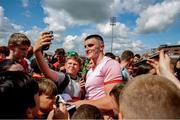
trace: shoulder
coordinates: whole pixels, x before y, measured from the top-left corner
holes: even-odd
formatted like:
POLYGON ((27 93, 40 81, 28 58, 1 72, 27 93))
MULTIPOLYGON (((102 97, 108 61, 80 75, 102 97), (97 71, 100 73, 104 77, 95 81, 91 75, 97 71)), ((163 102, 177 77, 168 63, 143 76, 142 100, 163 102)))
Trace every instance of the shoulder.
POLYGON ((55 74, 57 76, 57 80, 55 81, 62 83, 60 82, 64 81, 66 76, 65 75, 63 72, 60 72, 52 70, 54 72, 54 76, 55 74))
POLYGON ((121 68, 120 65, 116 60, 112 59, 108 59, 106 63, 105 68, 111 68, 120 69, 121 68))

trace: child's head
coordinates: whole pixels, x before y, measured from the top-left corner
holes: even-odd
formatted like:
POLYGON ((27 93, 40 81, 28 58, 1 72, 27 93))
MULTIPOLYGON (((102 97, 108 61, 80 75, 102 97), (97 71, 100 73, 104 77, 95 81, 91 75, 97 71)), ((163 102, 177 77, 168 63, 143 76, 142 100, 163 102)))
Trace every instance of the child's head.
POLYGON ((29 117, 30 114, 33 115, 32 117, 34 117, 35 114, 39 108, 39 97, 38 92, 39 88, 37 82, 34 80, 33 80, 31 76, 24 74, 24 72, 20 71, 1 71, 0 74, 0 115, 0 119, 26 119, 24 118, 29 117), (28 110, 30 110, 30 108, 32 113, 29 113, 28 110))
POLYGON ((41 112, 46 113, 44 112, 48 112, 53 109, 53 105, 55 102, 55 96, 57 95, 58 91, 56 86, 54 82, 48 79, 44 78, 39 80, 38 81, 39 88, 40 104, 40 108, 41 112))
POLYGON ((95 106, 88 104, 84 104, 80 106, 73 115, 72 118, 73 119, 103 119, 103 117, 101 111, 95 106))
POLYGON ((81 59, 76 52, 72 51, 68 52, 67 52, 66 58, 65 67, 67 73, 73 76, 77 75, 80 69, 82 61, 81 63, 81 59))
POLYGON ((26 57, 28 52, 28 49, 31 44, 31 42, 26 35, 25 35, 21 33, 15 33, 11 35, 8 42, 8 46, 11 52, 9 53, 12 54, 13 52, 13 59, 18 60, 26 57))
POLYGON ((58 61, 59 60, 62 62, 64 62, 65 56, 65 50, 63 48, 59 48, 57 49, 56 49, 55 53, 58 61))

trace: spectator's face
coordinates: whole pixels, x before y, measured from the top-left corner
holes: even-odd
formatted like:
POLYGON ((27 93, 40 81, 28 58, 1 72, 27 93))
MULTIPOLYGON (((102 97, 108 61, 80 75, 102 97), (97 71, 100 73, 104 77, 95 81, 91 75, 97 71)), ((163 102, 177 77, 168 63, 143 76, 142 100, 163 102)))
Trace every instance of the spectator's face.
POLYGON ((131 66, 132 66, 132 65, 134 61, 133 62, 134 58, 131 58, 128 62, 126 66, 127 68, 131 66))
POLYGON ((56 56, 59 61, 64 61, 65 59, 63 55, 61 54, 57 54, 56 56))
POLYGON ((78 71, 79 73, 80 67, 80 66, 77 60, 73 59, 70 58, 70 60, 69 58, 65 64, 65 68, 67 73, 73 76, 77 76, 78 71))
POLYGON ((43 94, 39 96, 40 100, 40 110, 43 112, 48 112, 52 110, 53 108, 53 104, 55 104, 55 96, 51 96, 43 94))
POLYGON ((27 55, 29 46, 25 45, 17 45, 19 46, 14 46, 14 57, 17 59, 21 59, 26 57, 27 55))
POLYGON ((134 62, 138 62, 139 60, 139 58, 135 56, 134 58, 134 62))
POLYGON ((99 55, 102 51, 103 53, 103 48, 104 48, 103 44, 98 40, 94 39, 96 38, 90 38, 92 39, 87 39, 84 43, 85 50, 87 58, 91 59, 95 59, 98 58, 99 55))

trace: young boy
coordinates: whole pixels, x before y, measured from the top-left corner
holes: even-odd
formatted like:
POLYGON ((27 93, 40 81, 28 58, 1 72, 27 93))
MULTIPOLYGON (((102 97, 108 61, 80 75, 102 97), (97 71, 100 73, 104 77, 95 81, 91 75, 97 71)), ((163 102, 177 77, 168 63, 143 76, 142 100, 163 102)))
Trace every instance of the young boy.
POLYGON ((27 55, 29 46, 31 45, 31 42, 27 36, 21 33, 13 33, 10 37, 8 43, 8 47, 10 51, 10 53, 8 57, 7 58, 7 59, 11 59, 15 60, 18 64, 19 62, 23 67, 25 72, 28 73, 29 73, 30 70, 28 68, 28 64, 26 60, 24 59, 27 55))
POLYGON ((42 119, 46 119, 49 113, 53 108, 54 103, 55 105, 56 96, 58 92, 57 88, 54 82, 48 79, 44 78, 40 79, 37 81, 39 86, 39 91, 40 105, 40 109, 38 113, 38 116, 37 117, 42 119))

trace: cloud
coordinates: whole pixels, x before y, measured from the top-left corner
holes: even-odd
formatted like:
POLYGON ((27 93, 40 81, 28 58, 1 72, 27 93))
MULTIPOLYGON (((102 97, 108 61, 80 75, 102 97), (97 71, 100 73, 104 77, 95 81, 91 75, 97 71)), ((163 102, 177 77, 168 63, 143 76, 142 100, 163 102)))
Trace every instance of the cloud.
POLYGON ((126 11, 131 12, 137 14, 141 13, 143 11, 148 7, 151 5, 152 5, 158 2, 163 1, 161 0, 115 0, 116 2, 115 8, 118 9, 123 9, 119 12, 123 12, 126 11))
POLYGON ((168 0, 161 3, 157 3, 156 5, 148 7, 148 8, 141 13, 140 12, 140 17, 136 20, 137 26, 138 27, 134 30, 138 33, 141 33, 146 34, 151 33, 160 32, 164 30, 171 24, 173 24, 173 23, 180 14, 180 1, 178 0, 172 0, 170 1, 168 0))
POLYGON ((40 34, 43 30, 44 29, 39 28, 36 26, 32 26, 30 30, 26 31, 21 31, 26 34, 29 39, 31 40, 31 44, 34 45, 35 41, 36 41, 40 34))
POLYGON ((103 34, 105 36, 112 37, 112 29, 113 29, 113 35, 113 36, 117 38, 118 37, 123 38, 127 38, 128 37, 129 29, 126 25, 119 22, 117 22, 113 27, 113 28, 112 27, 110 24, 111 23, 101 24, 97 24, 97 28, 99 32, 103 34))
POLYGON ((176 43, 180 45, 180 40, 176 43))
MULTIPOLYGON (((47 30, 52 30, 59 35, 55 41, 53 43, 53 48, 61 47, 65 47, 65 49, 71 49, 82 50, 79 43, 79 39, 81 38, 82 34, 80 35, 75 35, 67 34, 63 39, 63 32, 65 32, 69 28, 83 26, 88 25, 88 28, 85 28, 85 30, 80 30, 84 32, 83 34, 91 33, 95 33, 100 34, 104 37, 106 45, 106 50, 110 50, 110 45, 112 33, 112 29, 108 22, 110 18, 111 17, 118 14, 119 13, 123 13, 123 11, 126 11, 131 12, 137 14, 144 10, 151 5, 158 1, 156 0, 133 0, 135 1, 129 0, 106 0, 106 2, 103 0, 89 0, 91 1, 83 0, 52 0, 54 1, 48 0, 44 0, 42 4, 43 9, 46 16, 44 19, 44 23, 48 25, 47 30), (131 3, 133 4, 128 4, 131 3), (91 27, 94 26, 96 27, 91 27)), ((128 27, 124 24, 119 22, 117 22, 113 29, 114 43, 116 44, 117 43, 121 44, 120 42, 129 41, 131 41, 123 44, 123 48, 129 48, 128 45, 131 45, 131 48, 135 49, 140 51, 142 49, 138 49, 142 43, 137 42, 137 40, 129 40, 129 36, 131 32, 128 27), (123 39, 122 41, 118 40, 123 39)), ((83 44, 82 47, 83 49, 83 44)))
POLYGON ((54 1, 48 0, 44 0, 42 4, 42 7, 46 16, 44 19, 45 24, 49 25, 48 29, 52 29, 55 31, 63 32, 69 27, 71 27, 77 25, 86 25, 103 22, 107 21, 112 16, 112 12, 114 8, 113 5, 113 1, 111 0, 106 0, 106 2, 103 1, 105 0, 89 0, 91 1, 83 0, 52 0, 54 1))
POLYGON ((55 31, 61 32, 65 31, 66 27, 65 27, 67 23, 68 25, 68 19, 66 19, 66 16, 63 11, 57 11, 51 8, 44 8, 44 10, 47 14, 47 17, 44 18, 44 21, 47 25, 48 23, 48 29, 55 31))
POLYGON ((24 8, 28 7, 29 3, 29 0, 22 0, 22 5, 24 8))
MULTIPOLYGON (((118 22, 117 22, 115 27, 114 25, 114 33, 113 52, 118 55, 123 51, 129 49, 127 50, 131 50, 135 52, 142 53, 146 50, 147 50, 147 47, 139 40, 130 40, 129 37, 130 32, 129 29, 123 24, 118 22)), ((73 50, 77 51, 80 55, 84 55, 84 47, 83 42, 84 38, 90 34, 94 34, 94 32, 96 28, 92 28, 92 31, 91 29, 87 29, 90 30, 86 33, 82 33, 81 35, 69 35, 65 36, 63 40, 58 40, 52 44, 53 48, 57 48, 62 47, 66 49, 64 50, 73 50)), ((97 29, 95 33, 103 36, 105 44, 105 52, 106 52, 110 51, 111 47, 111 35, 112 29, 109 23, 104 23, 106 24, 99 24, 97 25, 97 29)))
MULTIPOLYGON (((142 41, 138 40, 131 40, 129 37, 132 35, 130 30, 129 29, 125 24, 119 22, 118 21, 114 27, 113 25, 113 53, 115 53, 117 55, 121 53, 123 52, 121 51, 127 50, 131 50, 135 52, 139 52, 139 53, 144 51, 146 49, 144 43, 143 45, 142 41)), ((105 23, 107 24, 99 24, 97 25, 97 29, 102 36, 104 37, 105 43, 105 51, 107 52, 111 50, 112 34, 112 25, 111 27, 110 23, 105 23)))
POLYGON ((39 35, 40 32, 44 31, 43 29, 39 28, 36 26, 32 26, 30 30, 24 31, 22 26, 20 25, 15 24, 6 17, 4 15, 4 10, 0 5, 0 45, 7 45, 8 40, 10 35, 16 32, 19 32, 24 33, 31 41, 33 45, 35 41, 39 35))
POLYGON ((81 55, 84 55, 84 49, 85 51, 84 46, 84 38, 89 34, 85 33, 83 33, 79 36, 75 35, 76 36, 70 35, 68 35, 64 38, 63 47, 64 48, 68 51, 71 50, 73 50, 77 52, 81 55))
POLYGON ((48 0, 44 0, 44 2, 43 6, 47 8, 52 8, 57 11, 64 11, 69 14, 69 16, 73 19, 77 21, 91 21, 98 22, 109 18, 110 10, 110 5, 111 5, 113 1, 111 0, 106 0, 106 2, 103 1, 105 0, 89 0, 91 1, 85 0, 54 0, 52 1, 48 0))
MULTIPOLYGON (((113 53, 117 55, 119 55, 125 50, 130 50, 134 52, 135 53, 142 53, 146 51, 148 50, 146 49, 150 49, 141 42, 143 41, 138 40, 134 40, 128 39, 121 38, 117 39, 114 43, 113 41, 113 53)), ((110 46, 105 46, 107 47, 106 50, 107 51, 111 50, 110 49, 110 46)))
POLYGON ((22 26, 15 24, 11 22, 10 21, 7 17, 4 16, 4 11, 3 7, 0 6, 0 44, 5 45, 7 45, 7 41, 10 35, 11 34, 15 32, 17 32, 21 30, 22 28, 22 26))
POLYGON ((81 25, 93 23, 100 23, 109 21, 110 17, 117 15, 118 13, 122 13, 125 11, 134 12, 132 13, 137 13, 137 14, 148 6, 154 4, 157 0, 132 0, 106 0, 106 2, 103 0, 51 0, 44 0, 42 4, 42 6, 46 15, 47 15, 45 19, 44 18, 44 22, 50 26, 50 28, 54 28, 58 30, 64 31, 68 26, 77 25, 81 25))

